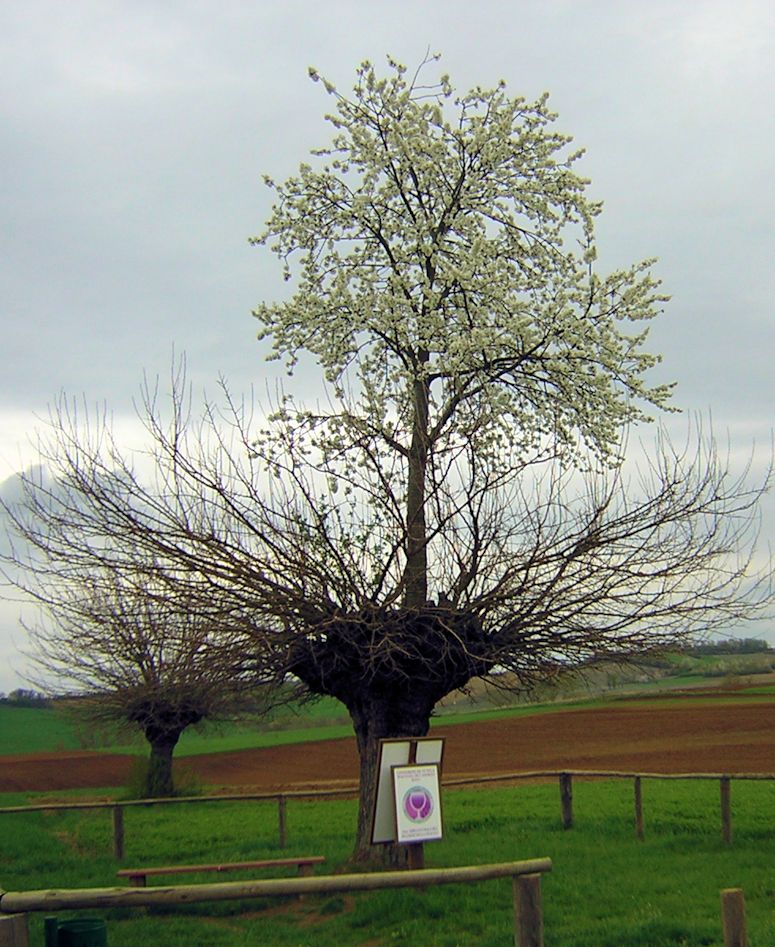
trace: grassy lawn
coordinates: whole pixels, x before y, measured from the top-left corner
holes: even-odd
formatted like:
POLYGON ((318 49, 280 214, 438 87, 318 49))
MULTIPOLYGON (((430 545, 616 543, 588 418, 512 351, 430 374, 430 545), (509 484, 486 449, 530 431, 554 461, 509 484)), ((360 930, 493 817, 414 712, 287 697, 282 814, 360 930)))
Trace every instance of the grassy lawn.
POLYGON ((36 709, 0 704, 0 755, 10 755, 57 750, 73 750, 79 748, 78 734, 72 722, 62 714, 50 709, 36 709))
MULTIPOLYGON (((486 863, 549 855, 555 870, 544 879, 544 906, 547 943, 569 947, 661 947, 665 945, 720 945, 719 889, 736 885, 745 888, 751 947, 775 943, 775 784, 734 782, 735 842, 729 847, 720 840, 717 783, 644 780, 646 840, 638 843, 632 829, 632 785, 626 781, 577 782, 575 789, 576 827, 562 831, 556 784, 445 792, 445 840, 425 847, 429 866, 486 863)), ((491 881, 472 886, 311 897, 301 902, 288 899, 214 903, 175 909, 142 909, 107 912, 111 947, 144 947, 151 943, 179 947, 233 947, 250 944, 328 947, 414 943, 436 947, 512 944, 512 902, 510 881, 491 881)), ((126 810, 126 865, 142 865, 278 857, 275 805, 266 803, 219 803, 126 810)), ((117 866, 111 855, 111 827, 108 812, 3 816, 1 885, 8 890, 113 885, 117 866)), ((356 807, 352 801, 292 802, 288 807, 289 854, 324 854, 329 872, 346 860, 352 837, 356 807)), ((41 942, 42 920, 35 918, 33 934, 41 942)), ((186 881, 223 880, 212 876, 185 876, 186 881)), ((1 797, 1 805, 20 801, 19 795, 1 797)))

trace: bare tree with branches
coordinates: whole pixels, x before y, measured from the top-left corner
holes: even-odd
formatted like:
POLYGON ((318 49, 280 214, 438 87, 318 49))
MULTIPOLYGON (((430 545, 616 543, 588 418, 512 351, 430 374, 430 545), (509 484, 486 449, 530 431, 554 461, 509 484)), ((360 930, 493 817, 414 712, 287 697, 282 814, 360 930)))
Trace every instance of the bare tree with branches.
MULTIPOLYGON (((23 504, 5 507, 16 525, 16 543, 11 552, 14 582, 37 606, 37 621, 27 626, 36 683, 49 693, 73 697, 73 707, 91 723, 117 722, 142 731, 151 749, 142 789, 147 797, 174 795, 172 757, 180 736, 188 727, 206 720, 227 720, 249 713, 254 717, 266 712, 274 701, 271 669, 260 669, 248 659, 255 639, 250 622, 218 606, 203 590, 189 597, 167 595, 170 584, 159 559, 143 566, 140 546, 130 549, 128 557, 115 556, 109 531, 97 520, 84 520, 85 500, 38 468, 25 479, 23 504), (60 520, 50 516, 53 509, 64 513, 66 492, 81 510, 60 520), (83 531, 75 543, 66 539, 69 530, 83 531)), ((121 503, 120 496, 105 494, 100 498, 121 503)), ((86 482, 81 480, 75 489, 88 492, 86 482)))
MULTIPOLYGON (((37 631, 36 640, 45 665, 109 697, 105 704, 139 723, 164 759, 174 744, 177 730, 228 696, 239 681, 277 681, 292 674, 316 694, 328 694, 344 702, 353 720, 361 759, 361 801, 355 857, 374 858, 368 837, 380 738, 425 735, 435 703, 475 677, 495 676, 494 682, 523 689, 591 659, 619 661, 678 646, 698 633, 753 617, 769 606, 769 569, 753 570, 758 502, 766 484, 749 484, 722 464, 713 443, 699 437, 692 449, 676 452, 664 437, 655 445, 652 464, 631 483, 619 467, 581 473, 556 461, 492 469, 470 448, 456 454, 428 491, 430 580, 437 596, 416 607, 403 600, 407 527, 400 494, 388 484, 383 460, 364 451, 362 464, 341 469, 312 447, 301 426, 274 424, 271 457, 255 453, 258 433, 244 407, 230 401, 193 424, 180 377, 171 386, 171 417, 166 417, 154 393, 146 393, 144 415, 153 443, 153 479, 140 476, 103 425, 83 426, 64 401, 54 413, 40 457, 58 476, 48 484, 28 478, 23 503, 7 509, 28 549, 22 583, 47 605, 56 622, 37 631), (179 659, 183 676, 152 677, 154 648, 179 659), (106 571, 110 579, 85 595, 82 577, 106 571), (154 737, 165 717, 154 712, 171 698, 171 727, 154 737), (149 687, 139 681, 139 669, 148 666, 149 687)), ((388 845, 384 857, 399 862, 401 853, 388 845)), ((11 558, 24 562, 19 545, 11 558)))

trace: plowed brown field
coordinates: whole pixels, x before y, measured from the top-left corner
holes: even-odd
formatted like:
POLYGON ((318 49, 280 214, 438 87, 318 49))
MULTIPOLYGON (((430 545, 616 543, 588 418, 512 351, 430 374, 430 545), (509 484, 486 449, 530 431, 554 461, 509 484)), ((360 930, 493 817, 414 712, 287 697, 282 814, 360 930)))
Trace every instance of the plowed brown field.
MULTIPOLYGON (((704 702, 691 697, 665 706, 658 702, 619 702, 605 707, 563 711, 463 725, 434 728, 433 734, 446 736, 444 770, 447 777, 563 769, 608 770, 662 773, 687 772, 775 772, 775 701, 741 697, 736 703, 704 702)), ((192 772, 205 785, 256 791, 349 785, 357 781, 357 756, 354 738, 215 754, 184 758, 175 764, 192 772)), ((82 751, 0 757, 0 791, 53 790, 115 786, 128 782, 133 757, 82 751)))

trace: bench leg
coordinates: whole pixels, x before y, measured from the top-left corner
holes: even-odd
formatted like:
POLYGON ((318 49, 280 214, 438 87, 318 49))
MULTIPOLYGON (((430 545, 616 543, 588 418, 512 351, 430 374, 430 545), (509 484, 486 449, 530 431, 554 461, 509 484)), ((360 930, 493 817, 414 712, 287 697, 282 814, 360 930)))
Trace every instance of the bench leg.
MULTIPOLYGON (((298 877, 311 877, 314 873, 314 865, 310 864, 298 864, 298 877)), ((304 894, 299 894, 296 898, 300 901, 304 900, 305 896, 304 894)))

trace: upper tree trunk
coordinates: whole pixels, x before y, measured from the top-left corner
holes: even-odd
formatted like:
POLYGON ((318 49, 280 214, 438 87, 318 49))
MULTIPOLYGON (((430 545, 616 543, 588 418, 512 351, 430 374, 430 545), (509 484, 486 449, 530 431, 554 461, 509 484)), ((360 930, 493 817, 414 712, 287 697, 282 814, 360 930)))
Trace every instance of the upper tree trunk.
MULTIPOLYGON (((427 563, 426 485, 428 454, 429 386, 425 380, 414 379, 411 392, 413 408, 412 435, 409 449, 407 479, 406 518, 406 561, 404 575, 404 604, 410 608, 422 608, 428 599, 427 563)), ((419 360, 424 363, 428 360, 428 353, 422 353, 419 360)))

